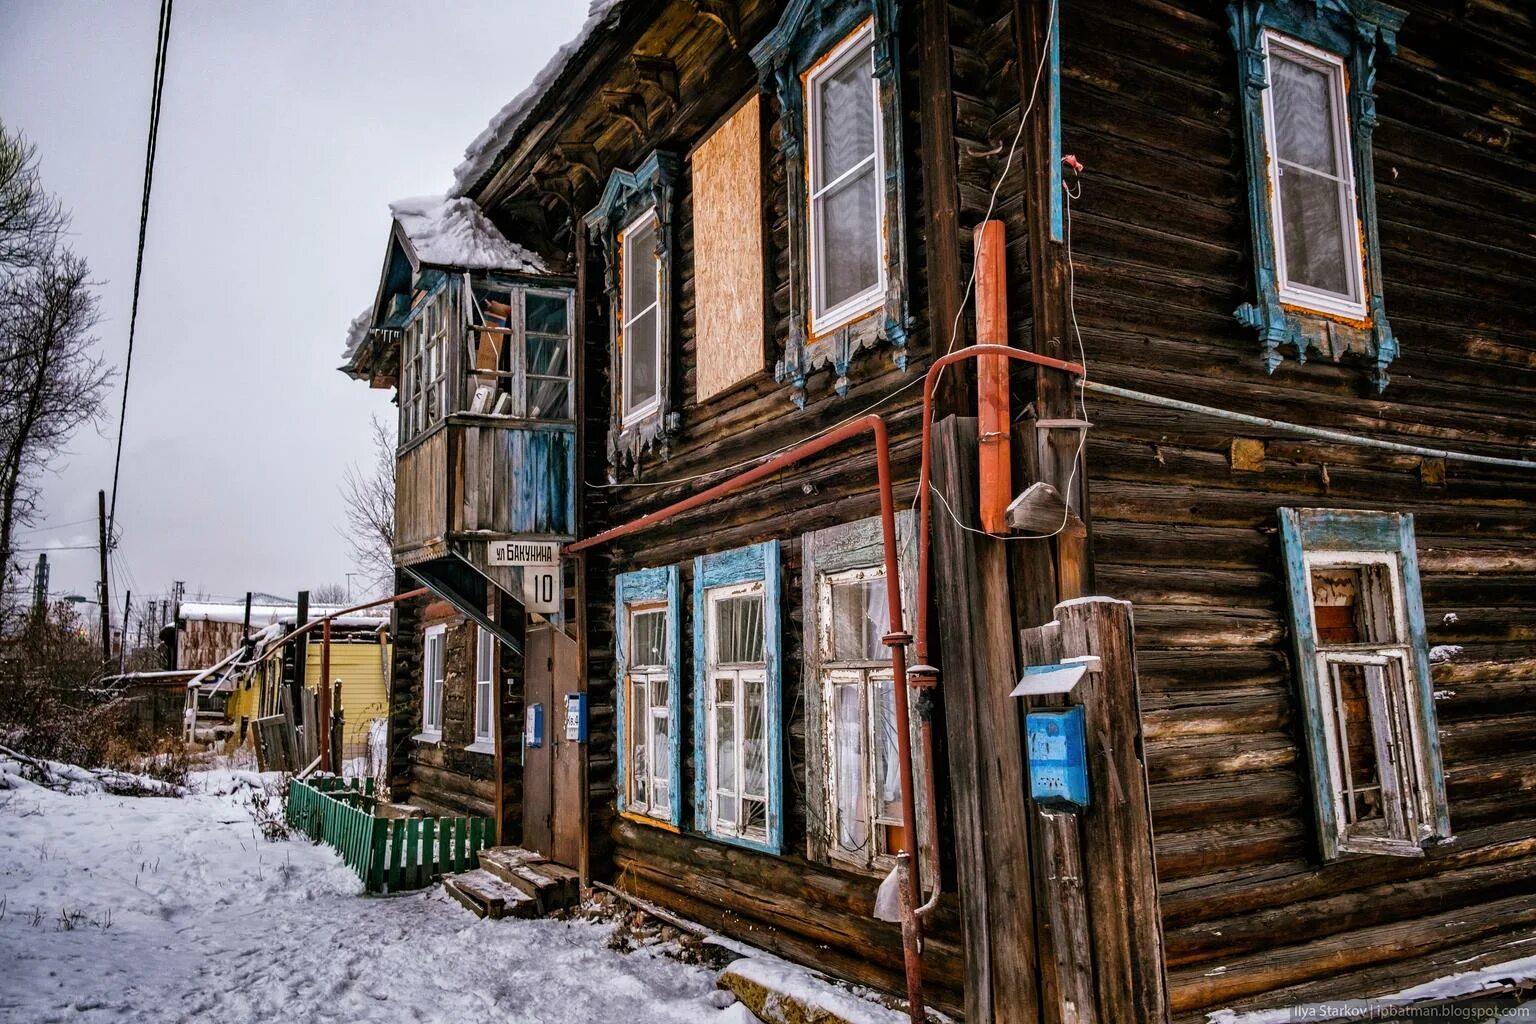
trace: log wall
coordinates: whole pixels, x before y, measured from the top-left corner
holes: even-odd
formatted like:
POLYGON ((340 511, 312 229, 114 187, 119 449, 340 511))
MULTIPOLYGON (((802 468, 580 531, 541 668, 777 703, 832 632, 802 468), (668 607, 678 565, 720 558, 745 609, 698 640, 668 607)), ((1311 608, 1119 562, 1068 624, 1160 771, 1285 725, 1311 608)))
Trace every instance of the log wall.
MULTIPOLYGON (((1171 993, 1175 1012, 1195 1021, 1216 1006, 1248 1007, 1397 990, 1417 981, 1520 955, 1509 943, 1536 930, 1536 602, 1536 475, 1263 434, 1227 422, 1094 398, 1088 457, 1096 582, 1099 592, 1133 601, 1171 993), (1430 644, 1460 648, 1433 671, 1455 843, 1420 860, 1362 856, 1321 864, 1293 668, 1276 508, 1321 505, 1414 513, 1430 644), (1262 469, 1242 472, 1230 463, 1234 436, 1262 442, 1262 469)), ((1380 61, 1375 161, 1386 307, 1403 349, 1380 396, 1360 368, 1290 359, 1266 375, 1257 338, 1231 315, 1253 290, 1235 61, 1221 1, 1073 0, 1063 3, 1064 147, 1088 167, 1071 219, 1077 315, 1090 374, 1098 380, 1244 412, 1433 446, 1528 457, 1536 443, 1536 338, 1530 320, 1536 84, 1528 59, 1536 40, 1531 17, 1499 3, 1410 3, 1397 57, 1380 61)))

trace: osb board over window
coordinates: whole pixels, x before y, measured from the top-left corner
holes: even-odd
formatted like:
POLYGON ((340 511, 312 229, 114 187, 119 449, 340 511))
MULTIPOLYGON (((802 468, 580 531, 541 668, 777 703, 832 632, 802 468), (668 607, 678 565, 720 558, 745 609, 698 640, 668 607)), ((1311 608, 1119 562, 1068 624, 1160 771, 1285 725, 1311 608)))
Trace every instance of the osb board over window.
POLYGON ((758 97, 754 96, 698 146, 692 157, 697 325, 696 401, 704 401, 755 375, 764 368, 764 321, 760 120, 758 97))

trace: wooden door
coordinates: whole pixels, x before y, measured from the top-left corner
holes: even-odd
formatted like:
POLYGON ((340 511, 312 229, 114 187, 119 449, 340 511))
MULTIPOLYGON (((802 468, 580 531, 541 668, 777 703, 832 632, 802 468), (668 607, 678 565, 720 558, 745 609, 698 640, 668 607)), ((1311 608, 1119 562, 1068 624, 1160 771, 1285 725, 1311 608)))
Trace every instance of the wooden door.
POLYGON ((579 691, 577 645, 569 635, 551 625, 530 626, 526 634, 523 787, 523 846, 565 866, 579 870, 585 821, 585 803, 583 797, 583 745, 575 738, 567 738, 565 704, 567 694, 579 691), (530 725, 541 717, 541 727, 530 725))

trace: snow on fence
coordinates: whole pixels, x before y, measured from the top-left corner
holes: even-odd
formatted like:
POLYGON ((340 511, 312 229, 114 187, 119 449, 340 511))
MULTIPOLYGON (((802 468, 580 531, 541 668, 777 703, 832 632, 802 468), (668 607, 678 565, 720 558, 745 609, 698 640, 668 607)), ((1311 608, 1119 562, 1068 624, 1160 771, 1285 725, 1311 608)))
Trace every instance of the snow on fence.
POLYGON ((367 892, 394 892, 425 887, 442 874, 469 870, 478 866, 480 851, 494 842, 493 820, 484 817, 382 818, 375 815, 377 803, 373 779, 322 777, 290 781, 286 814, 289 824, 315 841, 323 841, 337 850, 364 883, 367 892))

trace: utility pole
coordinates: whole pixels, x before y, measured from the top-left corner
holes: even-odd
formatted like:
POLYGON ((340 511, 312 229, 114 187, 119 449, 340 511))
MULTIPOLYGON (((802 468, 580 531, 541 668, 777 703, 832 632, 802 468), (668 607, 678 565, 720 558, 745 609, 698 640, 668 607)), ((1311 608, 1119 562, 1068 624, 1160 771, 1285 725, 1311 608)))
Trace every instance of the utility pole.
POLYGON ((99 601, 101 625, 102 659, 104 664, 111 661, 110 600, 108 586, 108 541, 105 490, 99 490, 98 495, 99 519, 99 601))
POLYGON ((126 658, 129 642, 129 624, 131 612, 131 599, 132 593, 129 589, 125 594, 125 609, 122 624, 121 638, 119 646, 119 674, 126 672, 126 658))
POLYGON ((34 589, 33 602, 35 618, 40 621, 46 616, 49 581, 49 567, 46 553, 39 554, 34 580, 34 589))

